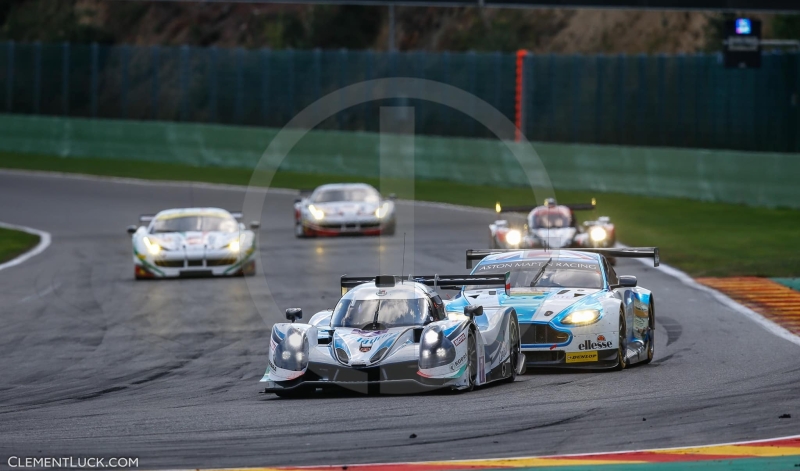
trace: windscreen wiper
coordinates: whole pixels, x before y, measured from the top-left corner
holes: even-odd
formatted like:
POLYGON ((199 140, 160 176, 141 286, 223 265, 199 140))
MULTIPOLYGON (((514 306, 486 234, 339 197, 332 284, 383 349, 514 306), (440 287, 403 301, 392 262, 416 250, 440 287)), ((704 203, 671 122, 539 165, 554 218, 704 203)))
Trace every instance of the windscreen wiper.
POLYGON ((530 284, 530 287, 534 287, 544 273, 544 272, 546 268, 552 261, 552 257, 548 259, 548 260, 539 270, 530 284))

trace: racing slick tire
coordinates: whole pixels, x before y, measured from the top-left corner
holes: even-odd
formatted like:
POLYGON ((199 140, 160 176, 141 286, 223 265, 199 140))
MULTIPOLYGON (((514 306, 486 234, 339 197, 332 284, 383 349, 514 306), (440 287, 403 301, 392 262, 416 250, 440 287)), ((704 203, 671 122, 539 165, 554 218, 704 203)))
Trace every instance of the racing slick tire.
POLYGON ((383 230, 382 228, 380 235, 392 236, 395 235, 396 231, 396 221, 391 221, 383 230))
POLYGON ((474 330, 470 329, 468 336, 468 344, 467 349, 468 361, 468 365, 466 373, 468 376, 468 386, 461 390, 463 392, 469 392, 473 390, 477 382, 478 369, 477 358, 477 345, 474 330))
POLYGON ((509 336, 511 373, 510 376, 503 380, 503 382, 512 383, 516 380, 517 374, 517 365, 519 364, 521 353, 521 346, 520 331, 516 315, 511 317, 510 326, 510 332, 509 336))
POLYGON ((655 319, 654 302, 651 294, 649 309, 648 341, 646 347, 647 354, 647 358, 641 362, 644 364, 648 364, 652 361, 654 357, 655 343, 654 337, 655 331, 655 319))
POLYGON ((624 312, 620 311, 619 328, 618 351, 617 355, 618 359, 618 363, 613 369, 617 371, 623 371, 627 366, 627 332, 624 312))
POLYGON ((300 238, 300 239, 309 237, 307 236, 303 226, 301 222, 296 222, 295 224, 295 228, 294 232, 296 238, 300 238))

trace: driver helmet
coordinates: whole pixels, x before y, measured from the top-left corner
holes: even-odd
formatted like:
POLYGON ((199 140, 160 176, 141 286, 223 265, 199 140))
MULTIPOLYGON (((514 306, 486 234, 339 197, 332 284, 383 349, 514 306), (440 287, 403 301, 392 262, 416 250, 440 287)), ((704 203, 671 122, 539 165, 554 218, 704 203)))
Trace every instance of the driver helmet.
POLYGON ((550 198, 546 198, 544 201, 544 206, 550 208, 556 207, 557 205, 556 199, 551 197, 550 198))

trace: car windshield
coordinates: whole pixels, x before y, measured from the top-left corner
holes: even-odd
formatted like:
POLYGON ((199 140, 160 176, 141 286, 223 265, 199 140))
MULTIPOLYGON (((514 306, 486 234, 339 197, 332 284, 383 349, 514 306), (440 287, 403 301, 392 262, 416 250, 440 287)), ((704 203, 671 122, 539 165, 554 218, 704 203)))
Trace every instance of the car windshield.
POLYGON ((556 228, 569 227, 571 222, 569 217, 563 214, 554 212, 550 213, 538 214, 533 217, 533 228, 556 228))
POLYGON ((342 188, 338 189, 330 189, 319 191, 313 196, 312 201, 316 203, 341 202, 355 202, 378 203, 380 198, 376 191, 367 188, 342 188))
MULTIPOLYGON (((548 264, 548 259, 537 259, 512 262, 499 262, 482 264, 477 267, 473 274, 497 274, 509 272, 510 276, 509 281, 512 291, 535 287, 542 288, 578 288, 599 289, 603 287, 600 264, 588 262, 562 261, 553 258, 548 264)), ((466 290, 486 289, 486 286, 467 286, 466 290)), ((496 288, 503 289, 499 284, 496 288)))
POLYGON ((429 313, 428 301, 424 298, 404 299, 380 299, 354 300, 347 298, 343 298, 334 310, 331 326, 336 327, 350 327, 365 330, 375 330, 395 327, 424 325, 429 313))
POLYGON ((229 233, 237 230, 238 226, 236 221, 233 217, 215 216, 203 216, 194 215, 190 216, 174 216, 157 218, 154 222, 151 233, 184 232, 197 231, 205 232, 216 231, 229 233))

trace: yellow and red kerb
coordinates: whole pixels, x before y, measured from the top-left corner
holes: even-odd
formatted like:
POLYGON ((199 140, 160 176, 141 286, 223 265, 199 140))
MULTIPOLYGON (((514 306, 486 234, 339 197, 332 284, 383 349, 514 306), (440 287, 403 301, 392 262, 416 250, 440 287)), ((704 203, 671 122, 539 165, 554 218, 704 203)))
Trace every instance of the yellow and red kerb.
POLYGON ((779 439, 694 447, 591 454, 481 460, 375 464, 341 466, 253 468, 245 468, 249 471, 330 471, 346 469, 350 471, 457 471, 549 467, 592 466, 690 462, 731 460, 751 458, 768 458, 792 456, 800 456, 800 436, 779 439))
POLYGON ((795 334, 800 335, 800 292, 794 290, 766 278, 750 277, 733 277, 729 278, 696 278, 698 282, 721 292, 795 334))

